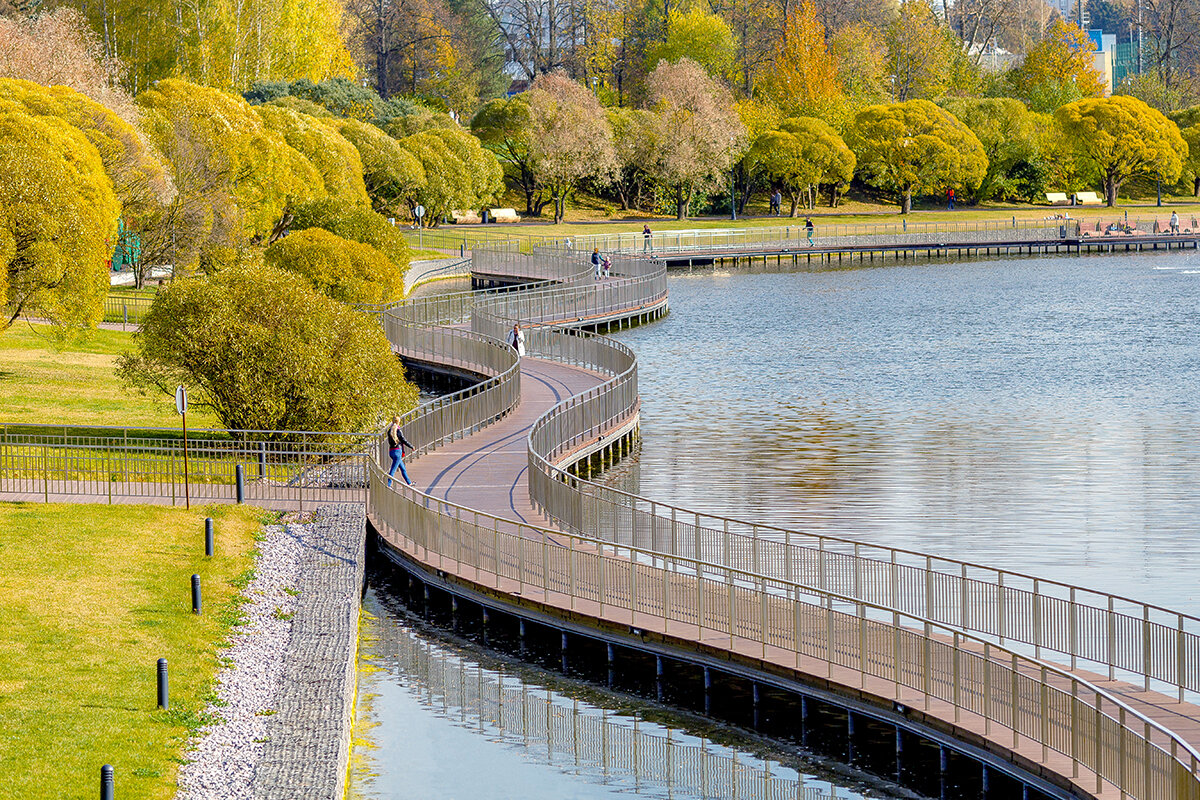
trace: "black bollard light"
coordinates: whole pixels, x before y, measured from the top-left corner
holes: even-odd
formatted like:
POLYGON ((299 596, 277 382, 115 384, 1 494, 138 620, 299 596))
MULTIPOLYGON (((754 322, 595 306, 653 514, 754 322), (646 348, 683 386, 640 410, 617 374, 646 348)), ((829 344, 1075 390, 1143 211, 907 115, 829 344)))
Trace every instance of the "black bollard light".
POLYGON ((101 769, 100 794, 101 800, 114 800, 114 773, 112 765, 104 764, 101 769))
POLYGON ((191 577, 191 588, 192 608, 193 614, 201 614, 202 607, 200 575, 194 573, 191 577))
POLYGON ((244 504, 245 500, 244 471, 243 466, 239 464, 240 465, 236 465, 236 500, 238 504, 244 504))
POLYGON ((205 555, 211 558, 214 554, 214 531, 212 518, 205 518, 205 555))
POLYGON ((159 658, 157 662, 157 702, 158 708, 165 710, 169 709, 168 678, 168 666, 166 658, 159 658))

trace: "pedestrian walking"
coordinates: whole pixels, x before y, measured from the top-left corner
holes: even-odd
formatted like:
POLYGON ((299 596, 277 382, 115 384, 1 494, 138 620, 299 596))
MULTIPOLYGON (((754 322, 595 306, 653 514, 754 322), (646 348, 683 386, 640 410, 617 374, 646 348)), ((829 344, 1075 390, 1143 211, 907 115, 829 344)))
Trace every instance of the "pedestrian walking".
POLYGON ((779 189, 776 189, 771 198, 772 211, 775 216, 779 216, 781 212, 782 195, 779 189))
POLYGON ((611 259, 608 255, 604 255, 602 262, 602 279, 608 279, 610 275, 611 265, 611 259))
POLYGON ((813 244, 814 226, 810 216, 806 216, 805 222, 805 226, 808 242, 810 246, 813 244))
POLYGON ((391 463, 388 475, 388 487, 391 487, 394 474, 398 467, 406 484, 411 486, 412 482, 407 474, 403 460, 404 449, 412 450, 413 446, 405 437, 400 426, 400 416, 393 416, 392 424, 387 428, 388 451, 391 458, 391 463))
POLYGON ((1170 229, 1173 234, 1177 234, 1179 231, 1179 220, 1177 212, 1173 211, 1170 218, 1170 229))
POLYGON ((517 352, 518 357, 524 357, 526 352, 525 349, 525 333, 520 329, 519 324, 515 324, 509 333, 507 339, 508 344, 517 352))
POLYGON ((599 280, 602 276, 602 265, 603 261, 598 249, 598 247, 595 247, 591 256, 591 262, 593 266, 596 280, 599 280))
POLYGON ((955 210, 955 191, 952 187, 947 189, 947 210, 955 210))
POLYGON ((644 242, 643 249, 643 253, 653 253, 652 242, 652 233, 647 223, 645 224, 643 230, 643 238, 644 242))

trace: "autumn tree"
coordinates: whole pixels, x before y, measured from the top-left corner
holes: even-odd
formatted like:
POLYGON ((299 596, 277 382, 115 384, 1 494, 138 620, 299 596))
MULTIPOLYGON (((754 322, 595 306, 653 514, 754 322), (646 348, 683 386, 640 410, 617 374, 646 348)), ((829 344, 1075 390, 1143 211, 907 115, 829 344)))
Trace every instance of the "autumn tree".
POLYGON ((324 123, 334 130, 356 150, 361 164, 365 188, 374 208, 382 213, 393 215, 420 190, 426 179, 425 171, 419 160, 396 140, 375 126, 355 119, 325 119, 324 123))
POLYGON ((846 132, 846 141, 856 156, 859 172, 867 182, 897 199, 902 214, 910 212, 913 195, 940 193, 950 188, 969 193, 977 189, 987 173, 987 157, 979 140, 967 127, 948 112, 925 100, 914 100, 896 104, 869 106, 858 113, 846 132))
POLYGON ((532 122, 530 153, 530 167, 538 184, 545 187, 554 205, 554 223, 562 222, 566 200, 582 179, 595 176, 607 177, 615 166, 612 133, 603 109, 593 95, 579 84, 559 74, 539 76, 525 98, 532 122))
POLYGON ((369 245, 384 255, 402 276, 407 270, 411 259, 411 249, 399 229, 369 207, 358 205, 347 205, 327 198, 297 204, 293 208, 294 216, 292 228, 298 230, 321 228, 346 240, 369 245))
POLYGON ((317 290, 335 300, 349 304, 378 304, 402 298, 404 293, 404 274, 382 253, 370 245, 348 240, 320 228, 310 228, 295 232, 279 240, 266 249, 265 258, 268 265, 301 275, 317 290))
POLYGON ((420 203, 426 210, 425 222, 434 227, 454 210, 478 209, 492 202, 503 190, 503 172, 494 155, 483 148, 478 139, 463 130, 438 128, 418 133, 400 140, 401 146, 415 157, 424 171, 425 181, 407 199, 411 209, 420 203))
POLYGON ((1055 111, 1054 120, 1079 163, 1099 177, 1103 185, 1107 206, 1114 207, 1121 187, 1129 179, 1140 176, 1155 177, 1169 184, 1178 180, 1185 160, 1188 156, 1188 146, 1184 141, 1177 126, 1163 115, 1135 98, 1124 96, 1115 96, 1108 98, 1094 98, 1077 101, 1055 111))
POLYGON ((967 198, 977 203, 995 198, 1009 200, 1032 200, 1041 190, 1039 177, 1044 169, 1042 147, 1041 123, 1019 100, 1008 98, 952 98, 940 104, 970 129, 982 144, 988 160, 988 169, 978 189, 967 198))
POLYGON ((684 57, 692 58, 712 76, 728 80, 733 74, 737 44, 734 34, 723 18, 696 6, 685 12, 673 8, 667 18, 667 31, 665 39, 651 44, 646 55, 646 71, 651 73, 660 61, 674 62, 684 57))
POLYGON ((860 23, 845 28, 836 34, 830 43, 830 52, 839 65, 838 74, 842 92, 848 104, 857 107, 891 101, 891 84, 888 72, 888 47, 882 33, 874 28, 860 23))
POLYGON ((887 69, 895 100, 902 102, 913 99, 932 99, 941 96, 954 82, 956 64, 963 58, 958 39, 939 19, 927 0, 905 0, 900 5, 898 17, 887 28, 886 39, 888 51, 887 69))
POLYGON ((648 79, 649 98, 648 107, 653 114, 653 139, 655 146, 647 171, 675 197, 678 220, 687 217, 690 200, 696 191, 720 185, 745 148, 745 128, 738 117, 730 92, 712 80, 696 62, 685 58, 674 64, 660 62, 648 79))
POLYGON ((817 18, 813 0, 800 0, 787 18, 782 37, 777 46, 775 57, 776 69, 771 85, 771 96, 785 113, 796 115, 837 116, 842 109, 844 101, 836 57, 828 49, 825 28, 817 18))
POLYGON ((613 137, 615 167, 612 184, 624 211, 640 207, 643 194, 649 181, 647 169, 655 149, 654 136, 654 117, 649 111, 620 108, 608 108, 606 113, 613 137))
POLYGON ((825 184, 833 187, 830 197, 832 205, 838 187, 849 183, 854 174, 855 157, 840 136, 825 122, 815 118, 804 117, 785 120, 778 130, 760 134, 746 157, 752 169, 763 174, 768 182, 783 191, 791 200, 790 216, 796 217, 799 203, 803 199, 807 208, 813 208, 818 187, 825 184))
POLYGON ((1084 31, 1057 17, 1049 27, 1044 38, 1028 51, 1021 66, 1011 71, 1008 76, 1015 95, 1035 111, 1052 112, 1061 105, 1081 98, 1101 96, 1104 89, 1102 76, 1095 69, 1093 59, 1093 44, 1084 31))
POLYGON ((500 98, 492 100, 482 106, 471 120, 470 130, 497 158, 505 171, 506 177, 521 190, 525 198, 525 214, 530 215, 539 215, 544 204, 532 166, 532 151, 534 122, 530 106, 525 96, 519 95, 512 98, 500 98))
POLYGON ((417 396, 379 326, 373 319, 318 292, 302 277, 264 265, 226 269, 213 275, 176 279, 159 291, 134 341, 134 350, 119 357, 118 373, 132 385, 170 395, 179 384, 187 386, 192 404, 209 409, 229 429, 275 431, 284 439, 290 431, 363 431, 376 429, 384 418, 416 406, 417 396))
POLYGON ((6 326, 23 313, 51 318, 62 329, 94 326, 100 319, 109 286, 107 262, 116 233, 120 207, 97 150, 83 133, 60 117, 36 115, 9 99, 0 99, 0 262, 4 267, 0 285, 4 292, 7 315, 6 326))
POLYGON ((282 136, 286 143, 305 157, 321 176, 325 196, 350 204, 369 202, 364 176, 364 164, 355 146, 324 120, 275 105, 265 105, 254 107, 266 127, 282 136))

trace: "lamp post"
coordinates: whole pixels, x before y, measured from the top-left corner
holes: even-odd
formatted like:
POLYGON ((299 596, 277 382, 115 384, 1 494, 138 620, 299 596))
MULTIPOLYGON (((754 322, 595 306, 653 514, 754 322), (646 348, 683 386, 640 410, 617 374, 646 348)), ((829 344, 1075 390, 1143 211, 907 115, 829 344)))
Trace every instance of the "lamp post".
MULTIPOLYGON (((730 217, 731 221, 737 221, 736 196, 736 163, 731 165, 730 196, 731 205, 730 210, 730 217)), ((737 140, 731 136, 730 140, 731 156, 734 152, 734 147, 737 140)))

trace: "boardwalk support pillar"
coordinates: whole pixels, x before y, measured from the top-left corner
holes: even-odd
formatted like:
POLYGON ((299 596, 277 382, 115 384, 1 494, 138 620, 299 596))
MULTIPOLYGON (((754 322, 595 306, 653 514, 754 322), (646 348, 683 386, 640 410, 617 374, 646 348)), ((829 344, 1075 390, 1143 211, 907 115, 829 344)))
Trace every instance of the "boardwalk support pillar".
POLYGON ((755 730, 759 729, 760 725, 760 699, 759 684, 755 681, 752 685, 752 704, 753 716, 752 725, 755 730))
POLYGON ((703 674, 704 696, 704 712, 707 716, 711 714, 711 697, 712 679, 710 667, 703 667, 703 674))
POLYGON ((422 588, 423 590, 423 601, 422 612, 424 617, 428 619, 430 610, 430 592, 427 584, 423 584, 422 588))
POLYGON ((561 633, 561 661, 562 671, 564 674, 568 674, 568 636, 566 632, 561 633))
POLYGON ((612 643, 606 644, 607 666, 607 685, 610 690, 615 686, 615 649, 612 643))
POLYGON ((484 646, 488 646, 489 614, 487 608, 483 607, 481 610, 481 640, 484 646))
POLYGON ((518 619, 518 626, 519 653, 523 656, 526 651, 526 631, 524 619, 518 619))
POLYGON ((903 754, 904 750, 903 745, 903 731, 898 725, 895 729, 895 779, 897 783, 903 783, 903 754))
POLYGON ((663 684, 664 666, 662 656, 655 656, 656 665, 655 684, 656 698, 657 702, 663 702, 663 684))
POLYGON ((451 594, 451 631, 457 633, 458 624, 458 604, 457 597, 451 594))
POLYGON ((853 767, 856 761, 855 742, 855 718, 853 712, 847 710, 847 756, 846 763, 853 767))
POLYGON ((947 800, 948 780, 948 749, 944 746, 939 746, 939 800, 947 800))

